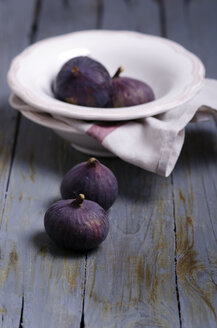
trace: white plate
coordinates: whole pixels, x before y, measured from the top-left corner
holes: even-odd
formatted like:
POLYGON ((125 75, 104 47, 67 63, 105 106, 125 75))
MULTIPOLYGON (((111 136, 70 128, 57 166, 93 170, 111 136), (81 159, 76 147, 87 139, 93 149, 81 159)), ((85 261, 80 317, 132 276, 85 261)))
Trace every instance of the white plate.
POLYGON ((164 112, 186 102, 195 95, 202 85, 205 72, 202 62, 194 55, 176 43, 160 37, 145 35, 137 32, 121 31, 89 30, 65 35, 44 40, 29 47, 13 60, 8 75, 8 82, 13 92, 28 104, 39 110, 68 117, 86 120, 100 120, 109 121, 134 119, 151 116, 164 112), (119 66, 123 66, 125 70, 122 76, 128 76, 139 79, 149 84, 153 89, 156 97, 155 101, 137 106, 118 108, 95 108, 72 105, 55 99, 51 90, 51 84, 63 64, 69 59, 81 55, 87 55, 103 63, 112 76, 119 66))

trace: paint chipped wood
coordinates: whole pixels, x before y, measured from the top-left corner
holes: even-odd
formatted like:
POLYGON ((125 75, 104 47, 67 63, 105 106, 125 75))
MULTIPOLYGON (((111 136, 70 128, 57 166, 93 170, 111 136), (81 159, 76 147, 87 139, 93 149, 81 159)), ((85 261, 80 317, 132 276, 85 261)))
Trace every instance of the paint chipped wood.
MULTIPOLYGON (((217 209, 216 204, 216 161, 217 157, 215 141, 217 136, 216 126, 212 121, 195 125, 190 125, 187 129, 187 137, 181 158, 173 174, 176 236, 177 280, 180 300, 181 320, 182 328, 207 327, 212 328, 217 326, 217 290, 216 286, 217 272, 216 241, 216 235, 217 231, 216 218, 217 209)), ((166 1, 166 12, 168 32, 168 36, 181 41, 188 48, 199 55, 204 62, 209 76, 217 77, 217 71, 215 55, 217 48, 217 41, 213 32, 217 27, 215 16, 217 5, 216 1, 211 1, 208 8, 203 0, 186 3, 178 1, 166 1), (201 20, 210 22, 205 26, 201 26, 201 20)))
POLYGON ((169 181, 146 173, 129 165, 122 163, 117 160, 112 163, 104 160, 105 165, 109 163, 119 178, 120 192, 119 198, 109 212, 110 226, 110 234, 98 251, 89 254, 87 260, 87 274, 84 309, 84 317, 87 327, 98 327, 101 323, 102 327, 110 327, 112 321, 113 327, 137 327, 179 327, 178 307, 176 297, 174 253, 173 214, 172 189, 169 181), (138 185, 147 186, 142 188, 138 185))
MULTIPOLYGON (((198 176, 198 166, 191 154, 190 167, 190 171, 187 167, 185 155, 189 156, 189 147, 194 149, 201 148, 201 142, 199 146, 197 139, 188 139, 188 144, 184 149, 183 155, 174 175, 175 218, 176 222, 176 233, 177 272, 183 327, 215 327, 217 324, 217 315, 216 311, 217 305, 217 287, 216 289, 217 268, 216 255, 214 251, 216 248, 216 220, 214 216, 210 216, 209 203, 207 200, 207 191, 211 198, 213 197, 204 185, 204 180, 208 176, 202 172, 198 176)), ((203 165, 201 161, 200 166, 203 165)))
POLYGON ((11 201, 13 201, 12 197, 7 194, 10 181, 10 175, 16 143, 16 136, 18 127, 17 112, 12 110, 8 103, 9 89, 6 80, 6 74, 11 60, 16 54, 24 49, 28 43, 28 33, 30 24, 33 5, 33 1, 27 1, 21 0, 17 8, 17 2, 13 0, 6 1, 8 2, 0 1, 0 44, 1 52, 0 75, 0 113, 1 117, 0 122, 0 213, 0 280, 0 307, 1 327, 5 328, 12 327, 18 327, 20 318, 20 307, 22 295, 22 285, 19 274, 20 266, 20 258, 18 253, 14 236, 11 231, 7 231, 8 227, 9 214, 11 201), (25 14, 22 8, 25 7, 25 14))
MULTIPOLYGON (((7 238, 2 238, 1 246, 4 251, 0 266, 0 278, 2 282, 2 290, 8 291, 7 299, 1 298, 2 304, 6 305, 7 311, 4 315, 3 327, 17 327, 21 324, 25 327, 47 327, 47 323, 53 327, 80 327, 84 288, 85 256, 62 251, 55 247, 50 241, 44 232, 43 217, 45 211, 52 202, 60 198, 59 185, 66 165, 70 166, 79 161, 81 155, 74 156, 72 149, 50 131, 33 124, 22 118, 20 122, 15 154, 11 172, 6 205, 2 220, 1 237, 6 233, 11 236, 15 249, 10 247, 11 243, 7 238), (16 317, 11 314, 15 311, 14 304, 16 304, 16 317), (15 297, 19 289, 19 302, 15 297)), ((59 17, 60 11, 51 1, 44 6, 40 20, 41 28, 40 32, 37 18, 37 28, 34 32, 34 39, 46 37, 46 33, 57 34, 61 32, 62 25, 53 24, 51 19, 48 24, 46 11, 52 8, 59 17)), ((71 14, 68 10, 60 20, 71 24, 71 14)), ((81 6, 81 1, 73 2, 73 6, 81 6)), ((34 0, 31 8, 35 8, 34 0)), ((79 27, 80 22, 77 17, 77 23, 79 27)), ((95 21, 93 16, 90 21, 95 21)), ((30 32, 26 28, 26 33, 30 32)))

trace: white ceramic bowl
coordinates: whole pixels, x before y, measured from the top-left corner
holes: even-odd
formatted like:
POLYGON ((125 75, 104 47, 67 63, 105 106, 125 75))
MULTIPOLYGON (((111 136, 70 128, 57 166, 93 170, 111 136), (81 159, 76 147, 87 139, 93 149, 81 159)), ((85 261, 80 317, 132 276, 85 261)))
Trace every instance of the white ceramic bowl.
POLYGON ((201 87, 205 72, 203 64, 197 57, 176 43, 163 38, 126 31, 117 31, 93 30, 73 33, 40 41, 25 50, 12 61, 8 76, 8 82, 13 92, 21 98, 25 103, 38 110, 55 115, 61 115, 76 119, 113 121, 135 119, 155 115, 166 111, 184 103, 194 96, 201 87), (157 100, 149 103, 131 107, 118 108, 93 108, 73 105, 55 99, 51 90, 51 84, 63 64, 69 59, 81 55, 88 55, 104 64, 112 76, 119 66, 123 66, 125 70, 123 75, 139 79, 149 84, 153 89, 157 100))
POLYGON ((72 147, 84 153, 91 154, 89 155, 108 157, 113 157, 114 155, 106 149, 99 143, 93 138, 89 136, 84 132, 80 131, 72 126, 69 125, 63 121, 45 112, 39 111, 33 108, 29 105, 24 102, 19 97, 12 93, 9 100, 11 106, 21 112, 23 116, 32 121, 36 123, 45 127, 51 128, 54 132, 70 143, 72 147))

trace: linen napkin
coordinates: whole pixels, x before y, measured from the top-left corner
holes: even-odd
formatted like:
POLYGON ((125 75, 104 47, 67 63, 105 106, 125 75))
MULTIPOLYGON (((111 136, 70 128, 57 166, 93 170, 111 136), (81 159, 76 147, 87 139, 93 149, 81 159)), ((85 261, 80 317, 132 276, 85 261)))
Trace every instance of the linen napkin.
MULTIPOLYGON (((123 160, 146 170, 168 177, 172 171, 180 154, 184 141, 186 125, 190 122, 197 122, 203 120, 208 120, 212 116, 217 124, 217 80, 205 79, 204 84, 202 88, 195 97, 188 102, 178 107, 172 109, 162 114, 151 117, 136 120, 117 122, 91 122, 73 119, 55 115, 53 118, 49 117, 50 127, 57 129, 61 127, 72 128, 80 132, 85 133, 96 140, 111 152, 123 160)), ((44 114, 26 104, 14 106, 13 101, 11 101, 12 106, 16 108, 22 112, 28 110, 43 116, 44 114)))
POLYGON ((181 151, 184 141, 186 125, 190 122, 196 122, 210 119, 212 116, 217 124, 217 80, 205 79, 203 87, 195 97, 187 103, 162 114, 146 118, 133 121, 121 122, 109 124, 110 123, 101 123, 97 122, 93 123, 70 119, 65 117, 56 116, 56 118, 77 130, 84 132, 95 139, 111 152, 125 161, 144 169, 166 177, 170 175, 176 163, 181 151))

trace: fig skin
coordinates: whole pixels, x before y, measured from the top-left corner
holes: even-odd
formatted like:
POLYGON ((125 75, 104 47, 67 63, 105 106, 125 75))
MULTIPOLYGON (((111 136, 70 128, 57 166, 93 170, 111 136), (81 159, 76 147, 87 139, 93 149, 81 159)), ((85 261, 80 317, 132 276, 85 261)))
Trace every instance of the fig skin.
POLYGON ((109 222, 105 211, 100 205, 92 201, 86 200, 84 199, 84 195, 80 194, 76 199, 60 200, 53 204, 46 212, 44 218, 44 223, 45 229, 50 238, 58 245, 65 248, 75 250, 87 250, 95 248, 106 238, 109 230, 109 222))
POLYGON ((63 199, 75 198, 81 193, 85 194, 85 198, 96 202, 106 210, 108 210, 112 205, 117 197, 118 193, 118 185, 117 180, 112 171, 107 167, 102 164, 95 158, 90 158, 87 162, 83 162, 78 164, 69 170, 64 177, 62 181, 60 189, 61 193, 63 199))
POLYGON ((133 106, 146 103, 154 100, 155 98, 153 91, 150 86, 143 82, 136 79, 131 78, 127 77, 119 77, 119 74, 124 70, 121 66, 117 71, 113 77, 112 88, 112 92, 111 99, 106 106, 111 107, 116 107, 114 108, 133 106))
POLYGON ((60 70, 56 78, 53 83, 52 87, 54 95, 58 99, 72 104, 91 107, 104 107, 108 102, 110 98, 111 90, 112 80, 107 70, 101 63, 86 56, 80 56, 71 59, 64 64, 60 70))

